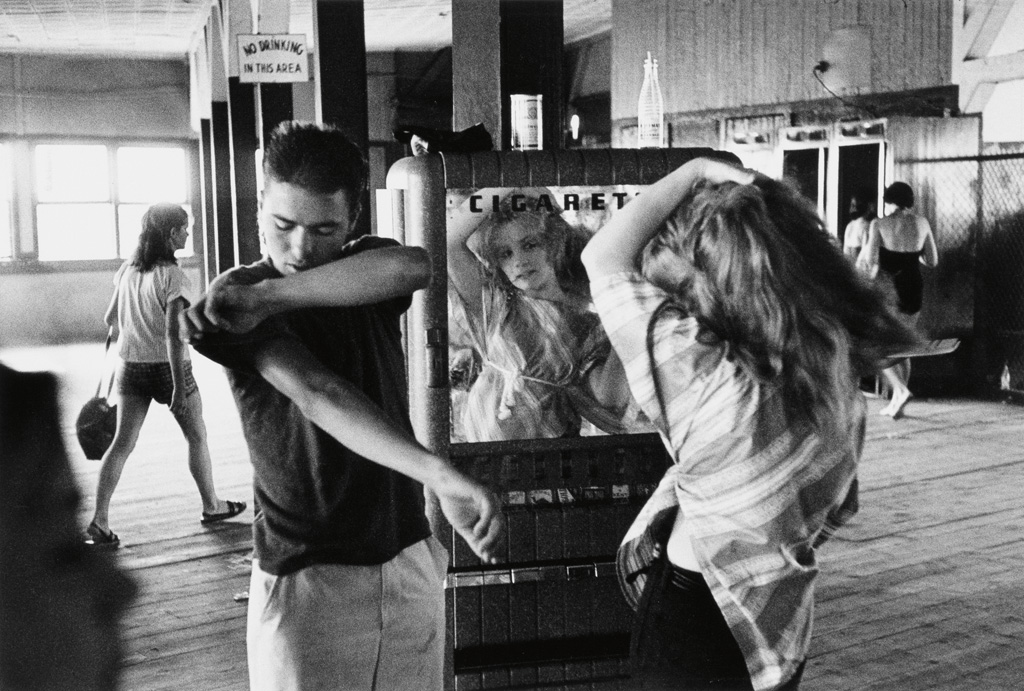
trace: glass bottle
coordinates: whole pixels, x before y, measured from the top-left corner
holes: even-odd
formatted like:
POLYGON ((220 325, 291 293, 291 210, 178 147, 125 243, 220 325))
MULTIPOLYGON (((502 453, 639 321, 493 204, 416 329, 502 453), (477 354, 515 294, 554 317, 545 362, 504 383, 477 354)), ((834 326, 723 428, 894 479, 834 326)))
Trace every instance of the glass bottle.
POLYGON ((657 60, 652 58, 649 51, 644 62, 644 78, 640 93, 638 104, 638 147, 642 148, 659 147, 665 147, 664 105, 658 77, 657 60))

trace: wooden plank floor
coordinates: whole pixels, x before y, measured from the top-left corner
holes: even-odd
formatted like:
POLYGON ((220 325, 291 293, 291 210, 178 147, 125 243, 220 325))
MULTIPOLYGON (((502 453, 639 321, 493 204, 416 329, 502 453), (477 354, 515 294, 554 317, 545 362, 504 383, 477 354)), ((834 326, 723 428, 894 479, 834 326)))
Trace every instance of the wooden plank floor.
MULTIPOLYGON (((1024 408, 1000 403, 963 400, 912 400, 901 422, 874 414, 883 404, 872 399, 867 444, 861 470, 861 512, 821 553, 817 622, 803 691, 873 690, 1016 691, 1024 687, 1024 408)), ((199 526, 200 500, 186 468, 185 443, 165 407, 153 408, 112 503, 111 524, 124 541, 118 557, 140 584, 140 592, 123 622, 126 653, 121 687, 133 691, 197 688, 207 691, 247 689, 244 646, 245 606, 232 598, 248 586, 251 508, 238 519, 209 529, 199 526)), ((98 464, 84 460, 72 437, 72 417, 94 387, 103 346, 75 345, 1 351, 0 358, 12 365, 48 369, 60 373, 69 453, 83 492, 83 526, 90 515, 98 464)), ((203 396, 217 486, 223 497, 251 501, 251 473, 235 409, 221 371, 203 358, 195 357, 196 376, 203 396)))

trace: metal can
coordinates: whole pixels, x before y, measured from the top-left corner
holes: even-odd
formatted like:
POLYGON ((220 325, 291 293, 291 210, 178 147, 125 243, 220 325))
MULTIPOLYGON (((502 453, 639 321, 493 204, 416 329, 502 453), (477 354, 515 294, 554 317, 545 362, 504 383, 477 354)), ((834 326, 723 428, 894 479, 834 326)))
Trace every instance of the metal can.
POLYGON ((511 148, 515 150, 539 150, 543 148, 542 141, 542 102, 543 96, 539 94, 511 94, 511 148))

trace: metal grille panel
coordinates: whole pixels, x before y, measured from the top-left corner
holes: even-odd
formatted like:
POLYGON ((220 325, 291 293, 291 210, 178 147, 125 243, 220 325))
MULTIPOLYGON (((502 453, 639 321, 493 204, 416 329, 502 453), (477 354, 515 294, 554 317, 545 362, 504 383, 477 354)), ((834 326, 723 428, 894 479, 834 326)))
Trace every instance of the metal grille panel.
POLYGON ((940 255, 940 266, 926 278, 926 294, 920 327, 932 336, 971 335, 975 342, 976 388, 990 392, 1002 389, 1024 394, 1024 153, 990 156, 897 162, 896 177, 910 183, 918 197, 917 209, 933 223, 940 255))

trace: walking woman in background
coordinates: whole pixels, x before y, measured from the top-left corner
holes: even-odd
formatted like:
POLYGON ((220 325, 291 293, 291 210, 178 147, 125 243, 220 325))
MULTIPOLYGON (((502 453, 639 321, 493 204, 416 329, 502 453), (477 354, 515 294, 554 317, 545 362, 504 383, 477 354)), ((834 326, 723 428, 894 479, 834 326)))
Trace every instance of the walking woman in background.
POLYGON ((636 689, 796 689, 802 673, 811 637, 817 547, 857 510, 856 470, 864 436, 866 407, 857 378, 876 369, 884 356, 917 340, 889 310, 881 294, 834 245, 813 208, 787 185, 719 161, 697 158, 659 180, 614 215, 582 252, 596 308, 623 363, 633 394, 662 436, 674 462, 624 538, 617 557, 617 571, 628 601, 636 609, 630 655, 636 689))
MULTIPOLYGON (((867 247, 858 262, 868 275, 874 276, 880 272, 891 283, 900 315, 909 327, 914 328, 922 306, 923 284, 920 266, 935 267, 939 260, 933 232, 927 219, 913 212, 914 194, 910 186, 902 182, 895 182, 884 190, 885 216, 874 221, 871 225, 867 247)), ((904 359, 881 372, 893 391, 890 403, 878 412, 895 418, 902 416, 904 408, 911 395, 908 385, 911 365, 909 359, 904 359)))
POLYGON ((200 394, 192 373, 188 350, 178 337, 178 314, 190 304, 184 296, 188 282, 173 253, 184 247, 188 234, 188 215, 179 205, 158 204, 149 208, 144 215, 137 248, 132 259, 121 266, 114 278, 115 290, 104 321, 118 332, 117 342, 120 359, 116 374, 118 397, 117 426, 114 438, 102 461, 98 482, 94 516, 87 529, 86 545, 117 548, 120 538, 109 529, 108 515, 110 502, 126 461, 134 448, 152 400, 168 405, 186 438, 189 449, 189 468, 202 498, 202 524, 234 517, 246 508, 245 502, 222 501, 215 491, 200 394))

